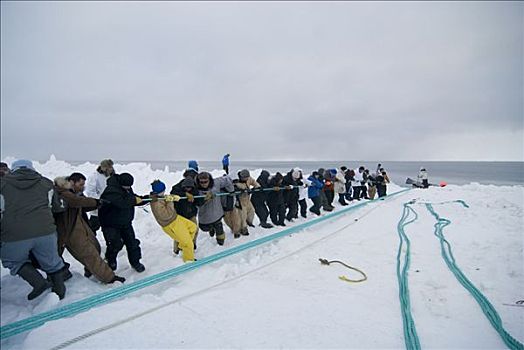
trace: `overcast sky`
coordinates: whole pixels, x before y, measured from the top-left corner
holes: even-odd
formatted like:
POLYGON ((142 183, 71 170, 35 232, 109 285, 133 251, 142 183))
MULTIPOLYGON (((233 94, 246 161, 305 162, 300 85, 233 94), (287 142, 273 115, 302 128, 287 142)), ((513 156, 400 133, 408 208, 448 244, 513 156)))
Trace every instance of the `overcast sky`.
POLYGON ((96 160, 109 157, 118 160, 217 160, 228 152, 238 160, 524 160, 524 95, 523 84, 524 2, 404 2, 400 3, 380 2, 143 2, 1 2, 1 155, 44 160, 52 153, 62 160, 96 160))

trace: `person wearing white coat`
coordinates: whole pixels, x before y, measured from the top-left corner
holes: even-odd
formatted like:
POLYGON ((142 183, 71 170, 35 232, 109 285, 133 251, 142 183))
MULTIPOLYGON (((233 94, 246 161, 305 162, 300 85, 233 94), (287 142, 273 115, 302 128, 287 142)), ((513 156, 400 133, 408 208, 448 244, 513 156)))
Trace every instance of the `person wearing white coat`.
POLYGON ((344 166, 339 169, 338 170, 335 176, 334 189, 335 193, 337 193, 339 197, 339 203, 343 206, 345 206, 349 204, 344 200, 346 189, 345 183, 346 183, 345 175, 345 171, 348 169, 344 166))
POLYGON ((367 189, 364 180, 363 175, 365 170, 364 166, 361 166, 357 169, 354 170, 355 174, 354 178, 355 180, 355 184, 353 187, 353 199, 359 200, 363 198, 367 197, 367 189))
POLYGON ((311 184, 311 181, 304 177, 303 174, 302 170, 300 168, 299 197, 300 213, 303 218, 307 218, 307 204, 308 192, 308 188, 311 184))
MULTIPOLYGON (((92 198, 99 199, 101 195, 104 191, 107 185, 107 179, 112 175, 114 175, 113 161, 110 159, 103 159, 100 164, 96 171, 87 179, 86 184, 85 195, 92 198)), ((89 224, 92 230, 96 234, 97 230, 101 228, 100 223, 98 216, 98 211, 96 210, 90 213, 89 224)))

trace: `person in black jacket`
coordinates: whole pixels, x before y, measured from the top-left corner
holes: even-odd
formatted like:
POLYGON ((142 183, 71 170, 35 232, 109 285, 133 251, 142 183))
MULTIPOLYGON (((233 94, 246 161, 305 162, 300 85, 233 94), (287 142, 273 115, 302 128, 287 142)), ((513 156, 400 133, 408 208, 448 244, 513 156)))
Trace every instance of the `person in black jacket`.
POLYGON ((283 176, 281 173, 277 172, 274 176, 270 177, 268 181, 269 186, 274 188, 274 191, 268 191, 268 203, 270 214, 271 220, 275 226, 286 226, 284 222, 285 218, 286 210, 284 198, 283 193, 284 190, 279 187, 282 185, 283 180, 283 176))
MULTIPOLYGON (((195 202, 194 196, 197 196, 199 193, 196 188, 196 184, 192 176, 188 174, 188 176, 183 179, 178 183, 172 187, 170 194, 177 195, 181 197, 186 197, 189 199, 174 202, 176 212, 183 217, 193 222, 198 225, 196 217, 198 213, 198 208, 195 202)), ((180 250, 178 246, 178 242, 174 240, 173 250, 174 254, 178 254, 180 250)), ((196 249, 196 244, 198 233, 198 226, 193 241, 195 251, 196 249)))
POLYGON ((300 177, 300 171, 297 169, 293 169, 284 176, 282 185, 290 188, 289 190, 285 190, 283 194, 285 204, 287 211, 286 219, 292 223, 293 219, 298 217, 298 209, 299 191, 297 182, 300 177))
POLYGON ((270 174, 267 170, 262 170, 261 174, 256 181, 262 186, 259 190, 252 193, 251 197, 251 201, 255 209, 255 212, 260 221, 260 226, 264 228, 273 228, 273 225, 267 222, 269 211, 267 207, 268 197, 268 191, 264 191, 262 190, 270 187, 268 181, 270 174))
POLYGON ((101 200, 108 202, 99 209, 99 217, 102 230, 107 245, 105 257, 111 269, 116 270, 117 266, 117 256, 119 252, 125 244, 127 250, 129 263, 138 272, 143 272, 145 269, 144 265, 140 263, 141 256, 140 241, 136 238, 132 223, 135 212, 135 206, 143 204, 144 197, 137 196, 133 191, 131 187, 133 185, 134 179, 132 175, 128 173, 122 173, 110 177, 107 181, 107 186, 101 196, 101 200))

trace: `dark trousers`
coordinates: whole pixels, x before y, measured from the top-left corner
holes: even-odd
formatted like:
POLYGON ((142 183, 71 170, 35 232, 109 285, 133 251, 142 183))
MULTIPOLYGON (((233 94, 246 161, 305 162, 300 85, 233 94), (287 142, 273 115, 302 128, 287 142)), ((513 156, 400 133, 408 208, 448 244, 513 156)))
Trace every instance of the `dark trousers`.
POLYGON ((100 223, 98 216, 92 215, 91 216, 89 219, 89 225, 94 234, 96 235, 97 231, 98 230, 99 230, 101 226, 100 223))
POLYGON ((300 209, 300 213, 302 217, 306 218, 307 216, 307 202, 305 198, 299 201, 300 209))
POLYGON ((310 209, 310 211, 318 215, 320 215, 321 200, 320 196, 316 196, 318 197, 309 198, 312 200, 313 204, 313 205, 310 209))
POLYGON ((352 193, 352 187, 350 182, 347 182, 345 185, 346 190, 345 197, 346 200, 351 201, 353 200, 352 193))
POLYGON ((223 169, 226 173, 227 174, 229 174, 229 166, 227 165, 225 165, 224 164, 223 169))
POLYGON ((286 208, 284 203, 275 204, 270 202, 269 204, 270 218, 274 225, 280 225, 284 223, 285 216, 286 212, 286 208))
POLYGON ((358 200, 362 198, 368 198, 367 192, 367 188, 364 184, 362 187, 362 185, 360 186, 353 186, 353 199, 357 199, 358 200))
POLYGON ((207 224, 205 224, 199 223, 199 226, 202 231, 210 233, 210 237, 216 235, 216 239, 218 244, 223 245, 225 240, 225 233, 223 228, 222 219, 221 219, 213 223, 207 224))
POLYGON ((286 202, 286 206, 288 210, 286 217, 287 220, 290 221, 294 218, 297 218, 298 216, 298 201, 296 200, 290 200, 287 204, 286 202))
POLYGON ((320 205, 322 207, 323 207, 325 211, 327 207, 329 209, 330 206, 328 202, 327 197, 324 191, 320 191, 319 195, 320 205))
POLYGON ((328 205, 331 206, 334 199, 334 195, 335 195, 333 190, 330 190, 328 189, 324 191, 328 205))
POLYGON ((108 262, 116 262, 117 256, 120 251, 125 244, 129 262, 133 267, 138 263, 142 256, 141 254, 140 241, 136 239, 134 230, 132 225, 122 227, 102 227, 102 231, 107 245, 105 256, 108 262))
POLYGON ((254 200, 254 196, 252 196, 251 201, 254 207, 255 211, 256 214, 260 221, 260 223, 266 223, 269 215, 269 211, 266 205, 265 200, 261 199, 254 200))
POLYGON ((422 180, 422 184, 423 188, 427 188, 429 187, 429 183, 427 179, 423 179, 425 180, 422 180))
POLYGON ((377 191, 379 199, 381 197, 382 197, 386 196, 387 188, 388 187, 384 184, 381 184, 377 185, 377 191))

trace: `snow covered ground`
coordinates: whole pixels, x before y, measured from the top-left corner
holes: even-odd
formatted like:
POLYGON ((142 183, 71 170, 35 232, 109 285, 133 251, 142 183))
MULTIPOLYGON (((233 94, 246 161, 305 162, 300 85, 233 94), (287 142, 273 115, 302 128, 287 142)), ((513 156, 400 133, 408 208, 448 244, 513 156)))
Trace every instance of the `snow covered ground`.
MULTIPOLYGON (((97 307, 73 317, 50 322, 30 332, 2 340, 1 349, 49 349, 88 333, 92 334, 71 344, 70 348, 96 349, 113 348, 404 348, 396 269, 398 243, 397 224, 401 216, 403 203, 412 200, 438 202, 463 199, 471 208, 453 204, 435 205, 435 210, 453 223, 444 230, 459 266, 465 274, 492 303, 500 315, 506 330, 520 342, 524 341, 524 307, 507 306, 524 298, 524 186, 497 186, 471 184, 424 190, 416 189, 384 201, 375 202, 281 239, 257 247, 131 294, 110 304, 97 307), (368 281, 355 284, 338 280, 340 274, 354 279, 361 276, 340 265, 322 266, 317 258, 338 259, 365 271, 368 281)), ((485 349, 506 347, 475 301, 449 271, 440 254, 440 245, 433 233, 435 221, 423 205, 415 204, 419 219, 405 230, 411 239, 412 260, 409 275, 412 311, 422 348, 485 349)), ((67 296, 62 302, 51 292, 28 303, 25 297, 30 289, 20 278, 10 276, 6 269, 1 269, 1 326, 116 287, 104 285, 83 277, 83 268, 68 254, 66 259, 72 266, 73 278, 67 282, 67 296)), ((135 229, 141 242, 145 272, 139 275, 128 264, 124 249, 119 256, 118 274, 126 277, 128 283, 182 265, 182 259, 171 253, 172 241, 162 231, 149 212, 137 208, 135 229)), ((117 172, 131 172, 135 177, 135 193, 149 193, 149 183, 157 177, 171 186, 181 178, 182 171, 153 170, 144 162, 115 166, 117 172)), ((207 233, 199 233, 197 258, 207 256, 278 231, 258 228, 250 229, 251 235, 235 240, 229 232, 224 246, 220 248, 207 233)), ((50 178, 79 171, 89 176, 97 166, 88 163, 76 166, 51 158, 47 163, 35 164, 38 171, 50 178)), ((388 193, 399 191, 400 186, 390 185, 388 193)), ((258 177, 259 169, 251 172, 258 177)), ((222 175, 217 169, 212 175, 222 175)))

